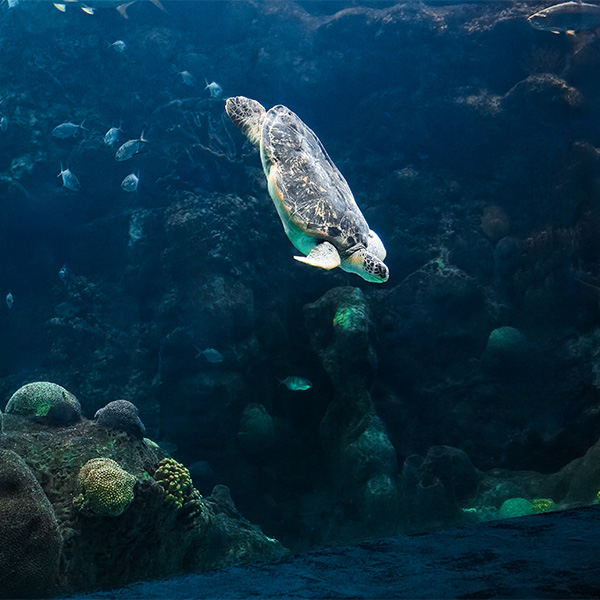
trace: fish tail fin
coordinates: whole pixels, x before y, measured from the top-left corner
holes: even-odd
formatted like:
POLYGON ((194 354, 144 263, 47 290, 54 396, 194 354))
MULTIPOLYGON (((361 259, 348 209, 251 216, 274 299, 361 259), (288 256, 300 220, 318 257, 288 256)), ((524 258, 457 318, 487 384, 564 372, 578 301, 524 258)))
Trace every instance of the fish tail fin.
POLYGON ((278 377, 274 376, 274 377, 278 382, 278 388, 281 384, 282 385, 284 380, 279 379, 278 377))
POLYGON ((123 4, 116 7, 116 9, 123 18, 128 19, 129 19, 127 12, 128 7, 132 5, 135 1, 136 0, 131 1, 123 4))
POLYGON ((143 137, 146 131, 145 127, 140 134, 139 142, 146 143, 149 141, 143 137))
POLYGON ((59 177, 63 174, 64 170, 63 168, 63 164, 61 161, 60 166, 60 173, 56 176, 59 177))
POLYGON ((83 125, 84 125, 84 124, 87 119, 87 116, 86 119, 85 117, 79 126, 80 129, 86 130, 83 125))
POLYGON ((165 12, 167 12, 165 8, 162 4, 160 0, 151 0, 149 1, 162 11, 165 12))

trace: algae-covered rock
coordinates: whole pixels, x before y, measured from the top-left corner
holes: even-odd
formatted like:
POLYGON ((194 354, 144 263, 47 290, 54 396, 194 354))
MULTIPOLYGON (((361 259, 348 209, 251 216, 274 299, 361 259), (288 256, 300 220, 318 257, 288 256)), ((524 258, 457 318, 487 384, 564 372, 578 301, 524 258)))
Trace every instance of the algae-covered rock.
POLYGON ((30 598, 50 595, 58 583, 59 565, 63 542, 53 508, 34 475, 23 459, 11 450, 0 450, 0 598, 30 598))

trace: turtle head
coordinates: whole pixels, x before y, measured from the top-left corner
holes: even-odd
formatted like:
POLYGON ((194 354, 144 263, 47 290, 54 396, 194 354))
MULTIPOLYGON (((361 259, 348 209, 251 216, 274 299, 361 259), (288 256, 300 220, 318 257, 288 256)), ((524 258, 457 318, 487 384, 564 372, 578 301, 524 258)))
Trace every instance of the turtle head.
POLYGON ((355 250, 350 252, 342 261, 340 266, 344 271, 355 273, 361 276, 366 281, 377 283, 385 283, 389 278, 389 270, 382 260, 363 246, 359 246, 355 250))
POLYGON ((260 140, 263 122, 266 114, 266 110, 261 104, 254 100, 241 96, 231 97, 226 100, 225 109, 232 122, 241 130, 251 143, 258 147, 260 144, 260 140))
POLYGON ((368 250, 382 261, 385 260, 387 254, 383 243, 379 237, 373 230, 369 230, 368 239, 367 244, 368 250))

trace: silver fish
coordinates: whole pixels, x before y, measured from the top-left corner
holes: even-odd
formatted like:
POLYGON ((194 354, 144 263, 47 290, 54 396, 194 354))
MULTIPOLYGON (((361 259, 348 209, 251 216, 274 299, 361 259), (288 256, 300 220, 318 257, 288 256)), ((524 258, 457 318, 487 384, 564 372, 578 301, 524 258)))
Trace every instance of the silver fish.
POLYGON ((219 98, 222 96, 223 92, 222 88, 219 84, 214 81, 213 80, 210 84, 206 79, 206 85, 205 89, 208 89, 212 98, 219 98))
POLYGON ((196 84, 196 79, 189 71, 185 70, 183 71, 178 72, 178 75, 182 77, 182 80, 185 85, 189 87, 194 87, 196 84))
POLYGON ((107 146, 112 147, 118 140, 121 131, 121 123, 118 127, 112 127, 108 130, 104 136, 104 142, 107 146))
POLYGON ((312 386, 312 382, 308 379, 303 377, 297 376, 289 376, 283 380, 279 380, 279 384, 282 384, 286 386, 288 390, 295 391, 304 391, 310 389, 312 386))
POLYGON ((8 119, 5 115, 2 115, 1 119, 0 117, 0 131, 5 132, 7 131, 8 127, 8 119))
POLYGON ((64 285, 67 285, 67 281, 69 276, 69 273, 66 262, 61 268, 58 273, 59 278, 64 285))
MULTIPOLYGON (((134 4, 139 0, 122 1, 124 0, 88 0, 84 2, 77 0, 63 0, 63 2, 57 3, 53 3, 55 8, 64 13, 67 9, 67 6, 71 6, 79 8, 84 12, 91 15, 95 14, 96 9, 113 8, 117 10, 124 18, 128 19, 127 9, 133 4, 134 4)), ((160 1, 161 0, 148 0, 162 11, 166 11, 160 1)))
POLYGON ((59 125, 55 127, 52 131, 52 136, 62 139, 65 139, 73 136, 80 130, 85 129, 82 124, 86 121, 85 120, 79 125, 70 122, 66 122, 59 125))
POLYGON ((214 364, 223 362, 223 356, 220 352, 215 349, 211 348, 207 348, 204 350, 198 350, 197 358, 203 355, 207 362, 214 364))
POLYGON ((108 45, 109 48, 113 48, 114 51, 118 53, 123 53, 126 49, 127 48, 126 43, 122 40, 116 40, 116 41, 108 45))
POLYGON ((579 31, 592 30, 600 25, 600 5, 574 1, 570 1, 548 7, 528 17, 528 21, 531 26, 536 29, 556 33, 564 33, 573 34, 579 31))
POLYGON ((121 184, 122 189, 127 192, 133 192, 137 191, 139 181, 139 177, 135 173, 131 173, 124 178, 121 184))
POLYGON ((6 297, 6 303, 9 310, 12 308, 14 301, 13 295, 12 295, 10 291, 9 291, 6 297))
POLYGON ((72 191, 79 191, 81 186, 79 180, 68 168, 64 170, 61 163, 61 171, 58 176, 62 176, 62 181, 64 187, 72 191))
POLYGON ((143 144, 148 142, 143 138, 143 131, 139 139, 135 139, 129 140, 119 147, 115 155, 115 160, 121 162, 129 159, 141 151, 143 144))

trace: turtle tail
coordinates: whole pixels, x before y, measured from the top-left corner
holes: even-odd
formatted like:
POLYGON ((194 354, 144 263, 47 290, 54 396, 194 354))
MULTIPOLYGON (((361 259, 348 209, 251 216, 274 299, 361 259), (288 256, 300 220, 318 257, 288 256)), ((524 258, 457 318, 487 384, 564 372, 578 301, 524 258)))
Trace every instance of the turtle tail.
POLYGON ((241 130, 251 143, 258 147, 260 143, 261 129, 266 114, 266 110, 261 104, 254 100, 241 96, 227 98, 225 109, 232 122, 241 130))

